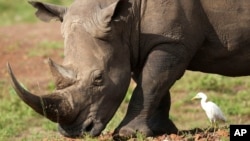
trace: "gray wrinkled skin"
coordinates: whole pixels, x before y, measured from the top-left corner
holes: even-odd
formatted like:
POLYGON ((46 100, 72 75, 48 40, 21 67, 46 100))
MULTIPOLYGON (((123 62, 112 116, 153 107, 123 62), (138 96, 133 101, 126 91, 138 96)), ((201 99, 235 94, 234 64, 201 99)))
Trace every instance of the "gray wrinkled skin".
POLYGON ((115 131, 114 135, 125 136, 133 136, 137 132, 141 132, 147 136, 152 136, 167 133, 176 133, 177 129, 169 118, 169 111, 171 103, 169 89, 184 73, 186 69, 230 76, 241 76, 250 75, 250 0, 244 0, 231 1, 221 0, 140 0, 75 0, 69 8, 33 1, 29 2, 38 10, 36 13, 37 17, 44 21, 55 19, 62 21, 62 32, 65 46, 64 50, 65 58, 62 66, 49 59, 51 71, 55 78, 57 88, 54 93, 39 97, 23 89, 16 79, 9 65, 8 66, 13 86, 22 100, 37 112, 58 123, 60 133, 69 137, 77 137, 82 135, 86 132, 93 136, 98 136, 113 116, 125 96, 131 77, 135 80, 137 85, 134 91, 125 117, 115 131))

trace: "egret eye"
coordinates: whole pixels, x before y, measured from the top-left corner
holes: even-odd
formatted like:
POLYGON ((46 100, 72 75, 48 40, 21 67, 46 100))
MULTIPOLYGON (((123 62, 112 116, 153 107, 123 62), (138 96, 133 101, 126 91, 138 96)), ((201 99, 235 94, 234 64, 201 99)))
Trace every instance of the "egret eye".
POLYGON ((96 70, 93 74, 93 85, 98 86, 103 85, 104 80, 103 76, 103 72, 100 70, 96 70))

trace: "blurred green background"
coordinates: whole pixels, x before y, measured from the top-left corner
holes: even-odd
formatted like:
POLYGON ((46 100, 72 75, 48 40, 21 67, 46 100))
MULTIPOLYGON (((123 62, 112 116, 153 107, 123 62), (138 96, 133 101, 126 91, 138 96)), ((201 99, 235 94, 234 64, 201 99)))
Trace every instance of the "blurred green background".
MULTIPOLYGON (((0 0, 0 25, 9 25, 22 23, 29 22, 27 23, 36 22, 39 20, 34 16, 35 9, 33 8, 29 5, 27 0, 14 0, 16 1, 8 0, 0 0)), ((63 5, 69 5, 71 2, 71 0, 42 0, 40 1, 46 2, 63 5)))

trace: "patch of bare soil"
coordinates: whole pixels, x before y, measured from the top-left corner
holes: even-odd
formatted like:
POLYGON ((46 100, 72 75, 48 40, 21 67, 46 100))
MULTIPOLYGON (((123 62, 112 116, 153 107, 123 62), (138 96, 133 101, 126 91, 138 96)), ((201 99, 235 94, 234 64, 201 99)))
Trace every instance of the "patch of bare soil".
MULTIPOLYGON (((211 129, 208 131, 200 129, 195 129, 184 131, 180 131, 182 132, 177 135, 178 134, 173 134, 167 135, 167 134, 155 137, 149 137, 142 139, 141 137, 140 139, 136 138, 118 138, 120 137, 113 138, 111 132, 104 134, 103 134, 96 138, 97 140, 102 141, 108 141, 112 140, 117 141, 139 141, 143 140, 148 141, 214 141, 229 140, 229 130, 226 126, 225 128, 218 129, 214 131, 215 130, 211 129)), ((74 139, 63 137, 62 136, 60 140, 69 141, 82 141, 82 139, 74 139)), ((44 140, 42 141, 48 141, 52 139, 50 138, 44 138, 44 140)))
MULTIPOLYGON (((223 127, 219 129, 208 128, 210 129, 203 129, 197 128, 190 130, 185 130, 181 131, 177 134, 173 134, 167 135, 167 134, 155 137, 149 137, 144 140, 149 141, 219 141, 223 139, 228 139, 229 141, 229 128, 227 127, 223 127)), ((134 138, 126 139, 122 138, 124 139, 115 138, 115 140, 120 141, 126 140, 133 141, 138 141, 138 139, 134 138)), ((104 140, 108 139, 107 135, 102 135, 100 138, 99 136, 99 140, 104 140)))
MULTIPOLYGON (((60 64, 62 61, 62 57, 59 56, 63 53, 63 49, 56 49, 51 56, 29 56, 29 50, 35 48, 42 41, 63 41, 62 37, 60 34, 60 23, 39 23, 35 24, 26 24, 3 27, 0 27, 0 81, 8 81, 9 78, 6 67, 6 63, 9 62, 10 63, 15 74, 19 81, 26 85, 30 90, 35 92, 42 93, 47 89, 48 84, 52 79, 47 63, 47 58, 50 57, 60 64)), ((210 141, 219 140, 222 138, 228 138, 229 135, 228 128, 224 128, 226 129, 221 129, 214 132, 206 132, 200 129, 196 129, 187 131, 182 131, 182 133, 178 135, 174 134, 168 135, 164 135, 153 138, 147 138, 147 140, 160 141, 185 140, 205 141, 210 141)), ((107 133, 98 137, 99 140, 112 140, 112 133, 107 133)), ((80 139, 70 139, 62 137, 61 136, 61 140, 71 141, 80 139)), ((47 139, 45 132, 44 141, 52 139, 47 139)), ((131 138, 130 141, 136 140, 135 138, 131 138)), ((58 137, 55 139, 58 140, 58 137)))
POLYGON ((42 91, 47 87, 47 83, 52 80, 52 79, 47 62, 48 57, 49 57, 59 62, 63 61, 60 55, 63 51, 63 49, 57 49, 54 51, 52 56, 30 56, 29 51, 37 47, 39 43, 46 41, 63 41, 62 37, 60 34, 60 23, 40 23, 36 24, 26 24, 3 27, 0 27, 0 76, 1 80, 8 80, 9 78, 7 72, 6 66, 7 62, 9 62, 18 80, 25 84, 29 89, 42 91))

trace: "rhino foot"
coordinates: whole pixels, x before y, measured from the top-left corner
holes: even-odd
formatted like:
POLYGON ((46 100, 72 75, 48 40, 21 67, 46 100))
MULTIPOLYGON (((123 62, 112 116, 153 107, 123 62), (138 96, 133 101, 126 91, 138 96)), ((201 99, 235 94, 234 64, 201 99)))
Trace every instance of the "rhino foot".
POLYGON ((127 115, 125 118, 116 130, 115 129, 114 136, 131 137, 135 137, 137 132, 144 134, 146 137, 151 136, 155 136, 164 134, 168 134, 177 133, 178 131, 177 127, 175 125, 169 118, 169 113, 168 115, 169 107, 171 106, 167 106, 165 105, 167 97, 167 95, 162 101, 160 105, 152 114, 148 115, 148 117, 142 115, 138 115, 138 116, 133 118, 132 116, 127 115))
POLYGON ((135 119, 133 120, 126 125, 118 127, 115 131, 113 136, 115 137, 113 138, 120 137, 127 138, 136 137, 136 134, 139 133, 140 133, 146 136, 153 136, 153 133, 147 125, 146 122, 141 120, 141 122, 139 119, 135 119))
POLYGON ((135 119, 127 124, 128 125, 121 126, 116 129, 113 136, 114 136, 114 140, 116 138, 129 138, 136 137, 136 133, 140 133, 147 137, 150 136, 155 136, 165 134, 177 133, 178 131, 178 130, 174 124, 170 119, 166 119, 156 118, 158 116, 153 116, 150 121, 146 122, 140 122, 140 121, 135 119))

